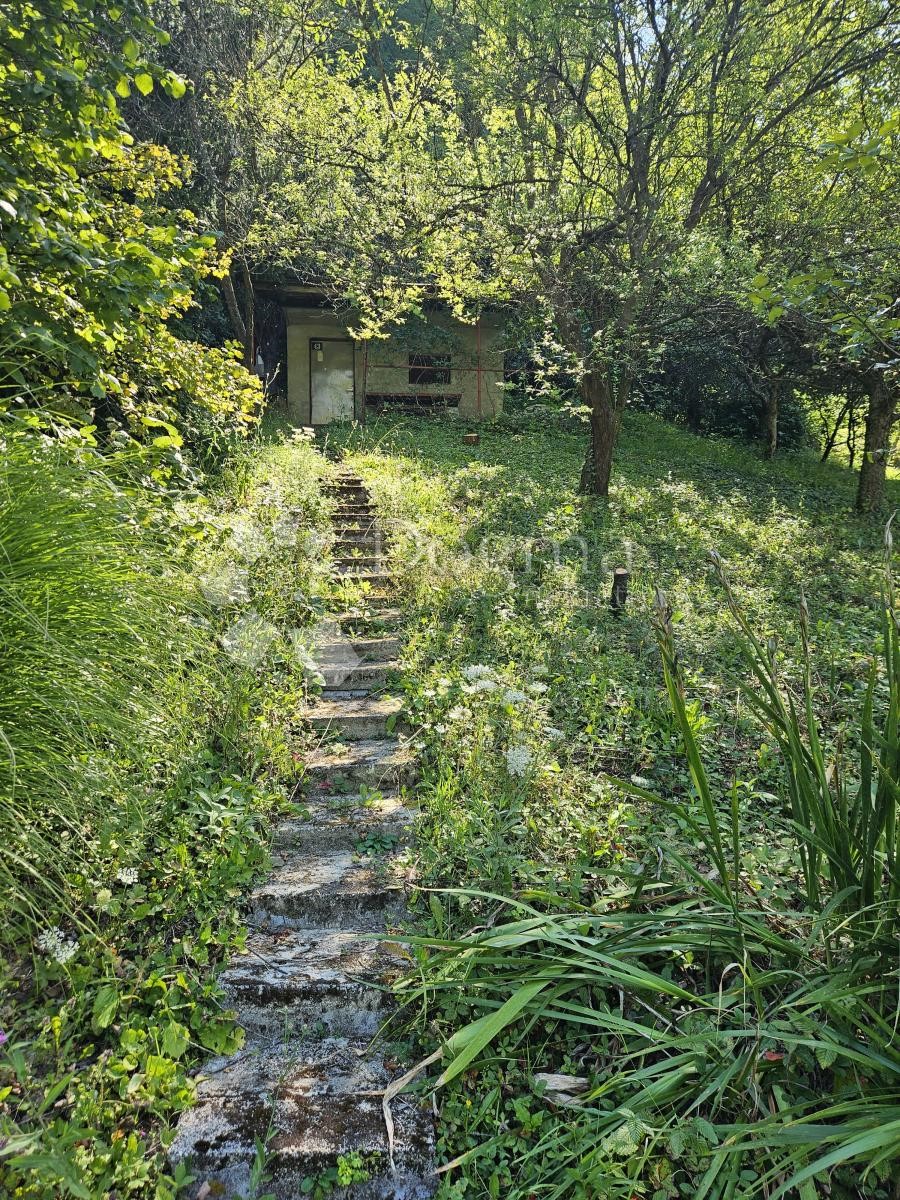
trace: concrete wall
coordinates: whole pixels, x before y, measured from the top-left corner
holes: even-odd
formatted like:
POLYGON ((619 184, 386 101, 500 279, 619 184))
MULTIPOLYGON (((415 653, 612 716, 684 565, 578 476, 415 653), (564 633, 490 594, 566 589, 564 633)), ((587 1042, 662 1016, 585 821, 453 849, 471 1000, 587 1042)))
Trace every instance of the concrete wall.
MULTIPOLYGON (((420 330, 413 344, 402 327, 394 337, 355 345, 355 418, 362 419, 365 405, 364 390, 369 394, 409 395, 430 394, 458 397, 458 415, 467 421, 489 418, 501 412, 504 362, 503 327, 498 318, 483 316, 479 328, 461 323, 446 313, 430 313, 424 332, 420 330), (409 353, 413 346, 416 352, 451 356, 449 384, 409 384, 409 353)), ((289 419, 300 425, 310 424, 310 339, 348 337, 346 325, 335 315, 317 307, 286 307, 287 355, 287 405, 289 419)))
MULTIPOLYGON (((311 421, 310 400, 310 340, 317 338, 348 338, 346 326, 334 315, 319 308, 293 308, 286 308, 287 364, 287 409, 289 419, 298 425, 309 425, 311 421)), ((361 386, 363 357, 361 348, 357 343, 354 354, 356 395, 354 403, 357 419, 362 414, 361 386)))

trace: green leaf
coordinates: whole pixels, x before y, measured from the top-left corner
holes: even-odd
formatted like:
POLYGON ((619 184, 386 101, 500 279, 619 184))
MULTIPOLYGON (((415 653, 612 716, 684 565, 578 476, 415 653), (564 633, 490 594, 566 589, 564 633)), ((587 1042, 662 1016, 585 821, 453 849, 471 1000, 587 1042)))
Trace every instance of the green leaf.
POLYGON ((141 95, 147 95, 151 93, 153 89, 154 83, 153 77, 147 72, 141 72, 134 77, 134 83, 141 95))
POLYGON ((177 1021, 171 1021, 164 1030, 161 1042, 163 1053, 169 1057, 175 1059, 180 1058, 187 1048, 190 1040, 188 1029, 177 1021))
POLYGON ((181 98, 186 93, 186 82, 178 75, 173 72, 169 72, 162 82, 165 89, 172 98, 177 99, 181 98))
POLYGON ((128 98, 131 94, 131 89, 127 77, 121 76, 117 83, 115 89, 117 95, 122 98, 128 98))
POLYGON ((461 1073, 480 1052, 548 985, 549 980, 541 979, 526 984, 518 989, 499 1009, 477 1020, 456 1033, 449 1041, 448 1046, 452 1052, 459 1051, 437 1081, 437 1086, 443 1086, 461 1073))
POLYGON ((114 985, 105 985, 99 989, 95 999, 92 1014, 92 1028, 98 1032, 108 1028, 112 1023, 118 1010, 119 1000, 118 988, 114 985))

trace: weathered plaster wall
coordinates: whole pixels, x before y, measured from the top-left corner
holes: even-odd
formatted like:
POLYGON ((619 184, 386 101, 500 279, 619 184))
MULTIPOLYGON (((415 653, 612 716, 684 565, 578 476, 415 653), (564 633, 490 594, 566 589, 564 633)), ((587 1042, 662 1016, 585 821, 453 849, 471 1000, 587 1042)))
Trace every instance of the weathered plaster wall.
MULTIPOLYGON (((317 338, 348 338, 346 326, 335 316, 318 308, 287 308, 286 314, 287 356, 287 407, 289 419, 299 425, 311 424, 310 399, 310 340, 317 338)), ((355 407, 357 418, 362 414, 362 348, 357 344, 354 351, 355 371, 355 407)))
MULTIPOLYGON (((459 396, 459 416, 468 421, 492 417, 502 410, 504 361, 503 328, 498 318, 482 317, 479 330, 443 313, 429 314, 428 326, 435 330, 433 345, 417 342, 416 348, 425 353, 451 354, 450 384, 409 384, 409 346, 402 331, 394 338, 355 345, 355 411, 358 419, 364 414, 363 377, 369 394, 431 394, 459 396), (477 370, 480 337, 481 372, 477 370)), ((310 338, 347 337, 346 326, 337 317, 318 308, 291 307, 286 309, 288 416, 298 424, 310 424, 310 338)))

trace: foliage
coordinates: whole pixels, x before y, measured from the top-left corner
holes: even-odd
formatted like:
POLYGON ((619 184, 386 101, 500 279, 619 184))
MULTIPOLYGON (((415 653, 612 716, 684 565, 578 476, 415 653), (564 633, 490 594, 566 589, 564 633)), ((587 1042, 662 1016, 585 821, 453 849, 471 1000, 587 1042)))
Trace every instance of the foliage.
MULTIPOLYGON (((569 1132, 554 1127, 537 1138, 532 1155, 554 1157, 541 1179, 543 1195, 626 1194, 631 1180, 641 1181, 654 1155, 667 1154, 667 1182, 696 1172, 693 1196, 813 1194, 806 1181, 828 1178, 833 1190, 886 1183, 900 1152, 900 1064, 893 1046, 894 949, 899 913, 894 837, 897 806, 897 695, 892 683, 886 707, 887 737, 873 733, 871 687, 863 699, 862 773, 854 801, 841 794, 841 764, 828 767, 813 720, 803 732, 782 699, 771 662, 751 633, 744 662, 761 683, 761 695, 748 688, 783 749, 790 790, 797 852, 804 869, 806 911, 801 914, 746 898, 742 884, 738 788, 733 787, 731 825, 723 821, 701 758, 676 659, 669 615, 661 599, 660 633, 667 686, 689 762, 697 801, 673 806, 706 852, 703 866, 674 857, 694 887, 690 899, 672 903, 673 881, 637 890, 599 917, 589 909, 547 915, 528 905, 514 905, 513 919, 448 946, 445 937, 435 943, 423 989, 458 989, 461 975, 469 1002, 483 1015, 453 1037, 439 1084, 449 1082, 524 1013, 530 1033, 535 1022, 570 1024, 591 1042, 585 1077, 557 1085, 572 1090, 551 1102, 574 1105, 569 1132), (795 803, 811 771, 827 799, 822 805, 795 803), (818 872, 826 860, 829 894, 822 896, 818 872), (859 1169, 849 1176, 839 1169, 849 1162, 859 1169), (872 780, 873 755, 881 782, 872 780)), ((885 658, 889 682, 896 677, 896 637, 890 612, 885 658)), ((806 680, 807 716, 812 720, 812 693, 806 680)), ((529 1195, 530 1183, 512 1195, 529 1195)))
MULTIPOLYGON (((832 1194, 882 1196, 896 1152, 897 1058, 890 1035, 895 963, 875 965, 891 937, 891 892, 880 893, 886 923, 871 925, 847 892, 848 876, 825 877, 815 904, 808 898, 801 857, 825 837, 817 824, 810 839, 789 810, 790 783, 774 728, 765 731, 738 690, 751 676, 733 627, 724 621, 722 584, 707 552, 714 547, 728 565, 735 599, 768 659, 773 636, 778 692, 803 697, 807 670, 823 759, 844 764, 827 784, 853 810, 861 715, 865 718, 873 647, 879 637, 880 529, 845 514, 854 482, 846 470, 798 454, 765 465, 748 452, 633 414, 625 423, 619 474, 608 506, 571 498, 581 461, 579 437, 524 416, 483 432, 473 450, 445 423, 383 421, 348 435, 331 434, 392 518, 395 566, 410 606, 406 703, 423 756, 419 845, 424 892, 412 933, 419 961, 406 998, 422 997, 422 1052, 433 1051, 436 1027, 454 1071, 439 1093, 443 1196, 673 1196, 774 1194, 793 1173, 834 1151, 832 1194), (683 699, 672 709, 651 616, 658 584, 670 598, 683 699), (631 571, 627 610, 617 618, 607 610, 610 571, 624 561, 631 571), (688 737, 696 747, 711 808, 702 811, 681 748, 688 737), (809 658, 795 621, 801 580, 806 593, 809 658)), ((873 715, 896 714, 883 670, 875 687, 873 715)), ((854 852, 849 876, 862 886, 870 861, 854 852)), ((802 699, 799 729, 783 731, 809 747, 802 699)), ((890 825, 880 824, 881 853, 891 854, 890 825)))
POLYGON ((1 866, 7 930, 15 914, 39 919, 58 895, 74 865, 64 851, 70 848, 77 863, 81 843, 94 832, 85 813, 93 785, 89 763, 115 738, 126 755, 136 756, 158 713, 142 685, 159 660, 187 657, 194 641, 186 581, 165 571, 164 544, 144 531, 145 515, 91 453, 69 442, 57 442, 25 427, 7 426, 3 449, 0 512, 0 587, 4 653, 0 726, 3 732, 1 866), (87 767, 82 787, 72 788, 73 747, 87 767))
POLYGON ((101 438, 122 427, 139 442, 158 436, 161 422, 182 427, 179 437, 193 431, 184 409, 208 410, 216 423, 244 430, 259 406, 258 382, 238 373, 228 354, 207 355, 199 346, 175 340, 165 323, 191 303, 191 287, 218 267, 211 252, 214 239, 201 231, 191 213, 165 207, 166 192, 180 187, 188 167, 161 145, 138 145, 124 127, 118 103, 133 87, 145 94, 158 82, 173 98, 183 94, 186 86, 176 74, 146 64, 143 47, 160 39, 143 0, 130 0, 116 7, 77 0, 54 0, 44 4, 0 8, 0 40, 5 64, 0 72, 0 107, 8 133, 0 148, 0 215, 4 242, 0 258, 0 401, 4 407, 49 406, 66 421, 98 427, 101 438))
POLYGON ((865 436, 862 448, 857 508, 864 512, 883 504, 884 480, 893 441, 900 329, 897 307, 897 241, 892 200, 896 185, 898 115, 887 110, 890 69, 875 72, 858 91, 850 91, 849 113, 855 117, 846 128, 835 130, 830 113, 816 153, 798 157, 786 175, 784 195, 769 205, 767 237, 758 253, 760 267, 747 288, 756 311, 776 334, 799 321, 805 325, 807 343, 813 348, 812 382, 842 396, 841 421, 848 412, 854 425, 861 394, 865 396, 865 436))
MULTIPOLYGON (((900 897, 900 872, 896 859, 896 828, 900 750, 897 724, 900 719, 900 683, 895 602, 890 574, 882 622, 883 662, 873 661, 861 707, 860 726, 854 747, 860 763, 848 762, 846 748, 839 742, 827 756, 816 723, 808 609, 802 597, 800 607, 803 678, 801 695, 796 702, 791 694, 784 695, 774 662, 774 648, 764 646, 744 619, 722 572, 730 610, 742 634, 742 658, 758 687, 744 686, 741 693, 778 749, 785 767, 786 811, 797 839, 807 907, 818 913, 827 908, 844 916, 844 927, 858 945, 877 943, 894 925, 900 897), (823 896, 820 879, 828 879, 829 891, 823 896)), ((663 654, 672 703, 684 726, 683 707, 671 630, 666 628, 663 654)), ((689 727, 683 732, 698 790, 704 773, 689 727)), ((890 556, 893 542, 888 531, 887 550, 890 556)))
POLYGON ((325 519, 317 484, 322 462, 308 443, 275 437, 235 452, 212 490, 165 507, 132 482, 140 472, 73 439, 61 440, 7 426, 3 462, 2 584, 3 694, 3 965, 0 971, 0 1192, 23 1197, 134 1195, 172 1197, 184 1176, 172 1177, 165 1166, 166 1128, 193 1097, 190 1071, 204 1055, 236 1049, 240 1034, 221 1006, 214 969, 244 937, 238 899, 267 863, 272 814, 284 809, 299 747, 284 731, 307 686, 306 668, 293 652, 292 634, 314 616, 318 566, 314 534, 325 519))

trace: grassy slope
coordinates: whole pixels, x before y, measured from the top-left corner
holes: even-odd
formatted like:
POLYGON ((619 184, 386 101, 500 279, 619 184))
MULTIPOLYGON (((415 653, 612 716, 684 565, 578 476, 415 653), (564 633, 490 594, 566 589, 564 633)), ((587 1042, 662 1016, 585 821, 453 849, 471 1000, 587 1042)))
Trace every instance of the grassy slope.
MULTIPOLYGON (((348 436, 351 461, 367 476, 384 510, 396 519, 397 566, 414 607, 407 657, 408 709, 417 722, 426 765, 421 794, 426 811, 422 847, 423 875, 428 883, 479 886, 555 904, 577 902, 602 908, 663 862, 671 845, 696 851, 685 831, 670 815, 630 802, 605 775, 639 775, 664 794, 685 795, 689 786, 662 680, 650 619, 653 590, 662 587, 676 611, 676 638, 689 676, 694 721, 720 802, 739 780, 745 872, 758 894, 791 904, 796 896, 796 868, 776 798, 781 769, 756 728, 736 704, 737 662, 733 626, 706 553, 713 548, 723 556, 743 609, 759 632, 778 637, 780 665, 787 680, 797 676, 797 609, 802 587, 808 601, 819 665, 819 714, 830 739, 852 734, 877 627, 883 526, 851 515, 855 478, 841 468, 796 456, 765 465, 747 448, 693 437, 651 418, 632 417, 625 425, 609 504, 576 497, 583 437, 546 428, 484 430, 478 448, 463 446, 459 429, 443 423, 383 421, 348 436), (628 614, 616 621, 606 609, 612 567, 625 561, 633 570, 628 614), (489 664, 501 689, 479 693, 462 671, 470 664, 489 664), (525 778, 504 768, 509 747, 524 747, 531 758, 525 778), (561 542, 558 564, 550 552, 525 554, 529 539, 561 542)), ((499 1044, 478 1073, 462 1076, 444 1096, 442 1149, 448 1158, 481 1145, 466 1165, 443 1182, 446 1197, 507 1194, 512 1185, 542 1187, 544 1164, 527 1159, 534 1138, 556 1119, 532 1091, 530 1068, 578 1070, 572 1043, 543 1035, 517 1049, 499 1044)), ((446 936, 487 919, 490 904, 444 898, 424 912, 422 926, 446 936)), ((667 1175, 657 1195, 691 1194, 695 1177, 667 1175)), ((470 1010, 449 1000, 442 1014, 449 1032, 470 1010)), ((648 1176, 639 1194, 657 1194, 648 1176)))
MULTIPOLYGON (((438 423, 377 424, 355 437, 356 445, 376 448, 380 455, 363 457, 394 516, 413 522, 439 545, 428 605, 471 603, 486 583, 484 610, 435 632, 441 653, 467 660, 479 654, 524 665, 537 661, 562 680, 558 716, 572 735, 586 741, 593 762, 646 772, 658 761, 661 684, 649 621, 654 588, 661 587, 675 610, 682 654, 705 702, 731 711, 735 664, 732 625, 724 612, 721 591, 707 557, 711 549, 721 554, 745 612, 758 631, 778 637, 788 675, 793 671, 801 588, 811 611, 815 641, 835 666, 823 699, 834 727, 841 719, 843 693, 859 684, 877 627, 883 529, 881 520, 863 521, 851 514, 855 478, 842 468, 799 457, 766 464, 741 446, 691 436, 655 419, 634 416, 625 424, 610 503, 582 499, 574 494, 583 452, 583 436, 538 428, 520 432, 485 430, 478 448, 464 446, 456 428, 438 423), (554 566, 552 548, 535 550, 531 570, 513 560, 513 573, 500 582, 485 567, 504 558, 497 538, 509 540, 514 557, 528 539, 557 541, 561 562, 554 566), (631 567, 631 597, 625 618, 616 622, 605 609, 614 565, 631 567), (461 543, 476 553, 460 574, 457 550, 461 543)), ((423 564, 415 580, 429 580, 423 564)))

